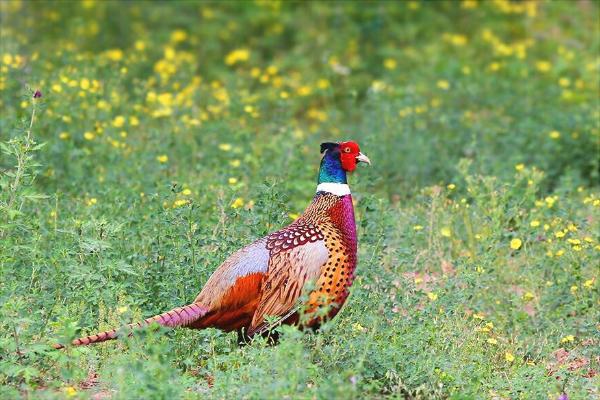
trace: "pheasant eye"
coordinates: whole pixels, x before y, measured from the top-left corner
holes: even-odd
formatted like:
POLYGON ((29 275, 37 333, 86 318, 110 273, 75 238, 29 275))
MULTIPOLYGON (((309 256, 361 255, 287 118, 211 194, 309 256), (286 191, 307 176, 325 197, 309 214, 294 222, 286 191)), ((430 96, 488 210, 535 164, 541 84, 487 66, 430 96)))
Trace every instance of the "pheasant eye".
POLYGON ((350 153, 351 152, 351 148, 349 147, 345 147, 343 151, 346 153, 350 153))

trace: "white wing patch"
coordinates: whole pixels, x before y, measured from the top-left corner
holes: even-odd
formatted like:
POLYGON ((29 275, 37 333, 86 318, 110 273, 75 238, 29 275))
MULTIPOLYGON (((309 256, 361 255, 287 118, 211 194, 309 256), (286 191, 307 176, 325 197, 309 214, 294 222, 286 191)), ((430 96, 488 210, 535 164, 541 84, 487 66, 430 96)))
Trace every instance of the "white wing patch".
POLYGON ((228 257, 223 264, 229 264, 232 266, 223 271, 222 279, 224 279, 226 283, 233 284, 240 277, 246 276, 250 274, 259 272, 266 273, 269 261, 269 251, 266 247, 266 239, 262 239, 249 245, 228 257))
POLYGON ((196 297, 195 302, 216 309, 224 294, 236 283, 237 279, 255 273, 261 273, 266 274, 269 263, 269 251, 266 247, 267 238, 263 238, 243 248, 229 256, 214 272, 207 281, 199 295, 196 297))

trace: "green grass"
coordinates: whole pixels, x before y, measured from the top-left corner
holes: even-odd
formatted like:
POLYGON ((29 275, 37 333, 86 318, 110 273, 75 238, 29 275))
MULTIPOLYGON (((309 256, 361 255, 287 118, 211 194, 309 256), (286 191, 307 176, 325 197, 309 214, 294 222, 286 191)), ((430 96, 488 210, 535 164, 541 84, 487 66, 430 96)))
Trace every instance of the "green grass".
POLYGON ((597 2, 453 2, 281 3, 277 2, 144 4, 132 2, 36 3, 0 2, 0 142, 0 398, 89 398, 98 392, 116 398, 266 398, 553 399, 566 392, 571 400, 598 397, 600 295, 599 291, 599 68, 600 37, 597 2), (359 236, 359 274, 344 310, 315 334, 284 326, 280 345, 273 347, 259 340, 239 349, 235 335, 212 330, 146 330, 130 338, 91 347, 52 351, 47 345, 143 318, 192 301, 212 272, 232 251, 288 223, 307 206, 314 192, 321 141, 355 139, 374 163, 351 176, 359 236))

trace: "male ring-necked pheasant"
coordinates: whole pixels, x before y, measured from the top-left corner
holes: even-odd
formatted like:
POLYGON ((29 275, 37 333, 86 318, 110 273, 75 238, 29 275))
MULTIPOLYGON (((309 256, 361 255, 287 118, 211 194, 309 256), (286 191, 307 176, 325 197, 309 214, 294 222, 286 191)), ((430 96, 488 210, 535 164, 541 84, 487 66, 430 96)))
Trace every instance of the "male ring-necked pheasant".
MULTIPOLYGON (((301 216, 288 226, 248 245, 227 258, 212 275, 192 304, 184 306, 127 326, 129 330, 155 323, 169 327, 186 327, 198 329, 213 327, 228 331, 237 331, 247 337, 263 333, 272 327, 264 320, 267 315, 275 318, 276 323, 294 324, 299 322, 300 299, 304 290, 309 289, 305 309, 309 316, 322 307, 328 307, 327 317, 331 318, 337 314, 349 294, 357 261, 357 239, 352 199, 347 181, 347 172, 354 171, 359 161, 370 164, 369 158, 361 153, 357 142, 321 143, 322 158, 318 179, 318 185, 313 200, 301 216)), ((115 339, 121 330, 114 329, 74 340, 72 345, 85 345, 115 339)), ((306 319, 305 326, 316 327, 322 320, 317 316, 306 319)))

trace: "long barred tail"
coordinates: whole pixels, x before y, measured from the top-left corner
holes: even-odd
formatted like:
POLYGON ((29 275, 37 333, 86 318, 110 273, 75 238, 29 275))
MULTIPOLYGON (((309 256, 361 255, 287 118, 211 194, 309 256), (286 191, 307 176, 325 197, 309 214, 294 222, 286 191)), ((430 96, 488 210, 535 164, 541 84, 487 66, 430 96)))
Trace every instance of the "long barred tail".
MULTIPOLYGON (((209 309, 198 304, 191 304, 183 307, 179 307, 156 316, 148 318, 143 321, 127 325, 130 330, 147 326, 155 322, 162 326, 171 327, 186 327, 205 315, 209 309)), ((92 344, 112 340, 117 338, 117 328, 112 330, 101 332, 97 334, 73 340, 72 345, 76 346, 92 344)), ((61 349, 66 347, 60 344, 56 344, 52 347, 56 349, 61 349)))

